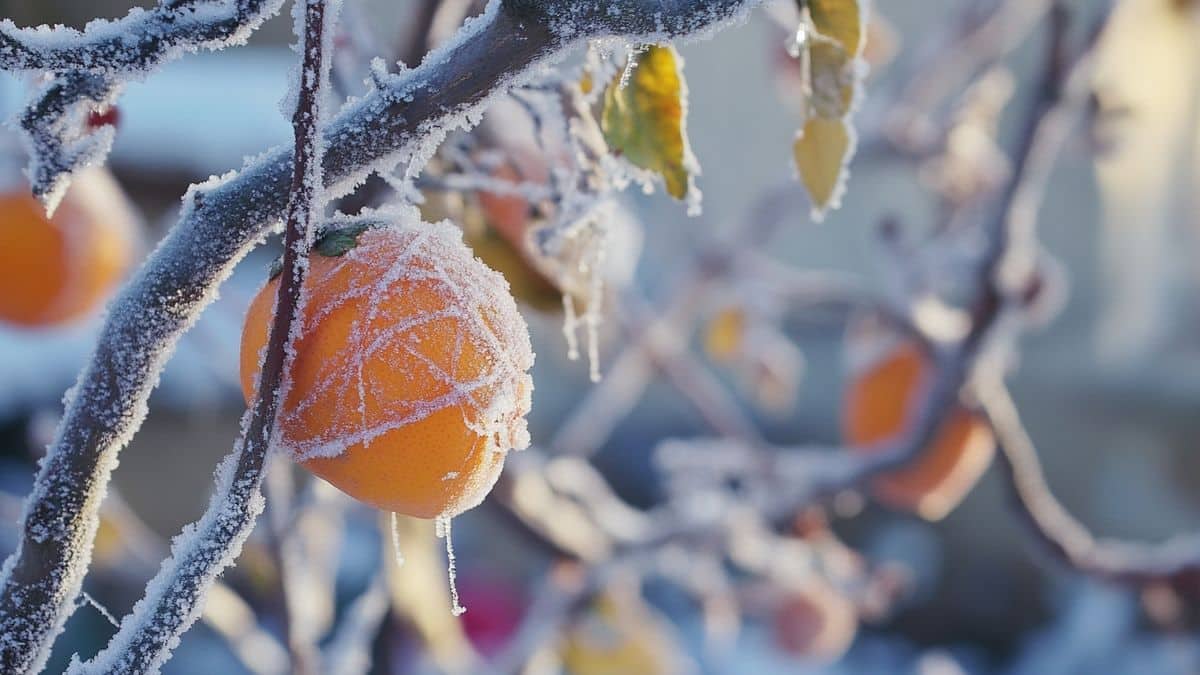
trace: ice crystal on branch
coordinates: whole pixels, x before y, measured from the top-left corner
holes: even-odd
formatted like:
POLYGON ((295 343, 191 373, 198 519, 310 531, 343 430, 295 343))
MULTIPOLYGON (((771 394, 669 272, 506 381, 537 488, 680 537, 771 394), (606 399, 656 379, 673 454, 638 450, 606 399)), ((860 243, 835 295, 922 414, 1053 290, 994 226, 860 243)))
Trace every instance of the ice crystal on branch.
POLYGON ((47 72, 49 77, 17 120, 30 152, 28 172, 34 192, 52 213, 68 186, 72 172, 82 167, 103 162, 112 144, 112 127, 91 128, 87 119, 92 112, 113 102, 126 82, 144 79, 163 63, 203 49, 215 50, 245 42, 251 33, 281 8, 284 0, 162 0, 157 7, 147 10, 136 8, 120 20, 93 20, 81 32, 61 26, 19 29, 9 20, 0 21, 0 67, 10 71, 47 72))

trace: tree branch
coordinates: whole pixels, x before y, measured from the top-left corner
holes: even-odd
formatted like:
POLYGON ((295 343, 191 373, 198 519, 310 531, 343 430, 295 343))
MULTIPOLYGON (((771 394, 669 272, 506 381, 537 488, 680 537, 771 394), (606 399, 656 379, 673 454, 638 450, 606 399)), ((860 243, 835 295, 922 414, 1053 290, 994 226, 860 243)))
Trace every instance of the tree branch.
POLYGON ((161 0, 157 7, 149 10, 137 8, 118 20, 94 20, 82 31, 62 26, 19 29, 11 20, 0 20, 0 69, 11 71, 81 71, 110 77, 148 71, 177 52, 220 48, 236 40, 243 40, 267 18, 279 10, 283 0, 237 0, 233 3, 214 0, 161 0))
POLYGON ((1000 449, 1000 463, 1016 514, 1037 543, 1056 560, 1077 571, 1104 580, 1141 586, 1153 583, 1164 583, 1195 596, 1200 578, 1200 539, 1195 536, 1171 539, 1158 546, 1147 546, 1121 541, 1098 540, 1056 500, 1047 483, 1038 460, 1037 450, 1025 427, 1007 389, 998 378, 988 378, 986 383, 977 381, 974 390, 978 395, 982 409, 993 430, 1000 449))
POLYGON ((205 49, 218 49, 245 42, 249 35, 280 9, 284 0, 238 0, 234 3, 211 0, 163 0, 152 10, 135 9, 119 21, 91 21, 83 32, 63 27, 28 29, 17 28, 10 20, 0 21, 0 69, 12 71, 49 71, 56 76, 40 89, 18 119, 30 153, 28 172, 33 192, 52 213, 69 184, 72 172, 86 165, 102 162, 112 145, 112 128, 90 129, 87 123, 88 111, 113 102, 125 81, 142 78, 162 63, 205 49))
MULTIPOLYGON (((91 557, 99 504, 120 452, 146 416, 148 397, 170 353, 235 265, 279 220, 286 206, 292 160, 290 148, 282 148, 254 160, 239 173, 195 187, 185 196, 180 221, 111 305, 95 352, 71 393, 54 443, 44 458, 24 515, 18 551, 5 563, 0 594, 0 672, 21 673, 39 669, 69 614, 91 557)), ((538 63, 562 54, 586 38, 614 35, 632 36, 626 18, 597 16, 569 33, 556 32, 542 18, 600 4, 558 0, 493 2, 483 16, 466 25, 456 40, 428 55, 419 67, 390 79, 382 88, 345 107, 325 129, 324 181, 332 194, 343 194, 375 168, 395 165, 412 149, 435 138, 448 127, 469 124, 493 92, 509 87, 538 63)), ((676 36, 723 25, 744 13, 760 0, 693 0, 676 8, 657 8, 664 22, 643 36, 647 39, 676 36), (680 18, 670 12, 696 12, 700 18, 680 18)))
POLYGON ((284 376, 302 307, 301 293, 308 269, 307 258, 312 239, 313 221, 323 208, 320 164, 323 151, 319 131, 321 101, 329 66, 328 24, 324 0, 306 0, 303 7, 302 59, 298 100, 292 121, 296 151, 285 225, 283 262, 266 353, 262 365, 254 402, 243 422, 243 437, 218 471, 218 490, 205 516, 173 542, 172 555, 148 586, 146 596, 134 607, 106 648, 84 665, 74 661, 67 672, 80 675, 88 673, 129 674, 155 672, 166 661, 179 638, 200 615, 204 597, 222 570, 234 561, 263 507, 262 488, 266 456, 275 433, 277 410, 289 387, 284 376))

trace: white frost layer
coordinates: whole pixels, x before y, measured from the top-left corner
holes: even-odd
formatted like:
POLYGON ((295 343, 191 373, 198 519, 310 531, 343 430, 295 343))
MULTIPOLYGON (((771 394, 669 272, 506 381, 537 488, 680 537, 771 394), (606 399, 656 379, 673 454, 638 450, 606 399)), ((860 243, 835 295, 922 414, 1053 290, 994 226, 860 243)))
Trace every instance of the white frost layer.
POLYGON ((415 208, 399 207, 369 213, 368 218, 386 223, 360 235, 358 244, 332 265, 313 272, 311 286, 345 284, 345 290, 338 298, 312 300, 301 334, 319 337, 323 320, 348 306, 369 298, 367 314, 354 322, 344 358, 328 359, 318 364, 317 385, 307 397, 285 403, 279 418, 284 428, 306 428, 301 418, 314 407, 331 404, 323 392, 352 390, 356 395, 335 400, 337 410, 320 414, 336 422, 309 439, 283 435, 287 451, 299 459, 337 456, 353 446, 368 445, 381 436, 446 409, 461 409, 467 426, 502 450, 527 448, 529 440, 524 414, 529 410, 532 382, 528 372, 535 360, 527 329, 503 276, 480 262, 462 240, 461 230, 449 223, 423 224, 415 208), (398 400, 388 393, 388 383, 374 379, 371 373, 386 372, 391 377, 410 377, 401 368, 403 363, 418 364, 436 382, 426 400, 398 400), (457 357, 449 363, 433 362, 423 339, 446 339, 446 323, 453 323, 456 355, 469 345, 484 366, 461 374, 457 357), (441 306, 413 308, 395 299, 416 286, 434 291, 442 302, 441 306), (367 413, 369 404, 389 412, 383 420, 367 413), (386 260, 388 267, 380 272, 378 262, 386 260))

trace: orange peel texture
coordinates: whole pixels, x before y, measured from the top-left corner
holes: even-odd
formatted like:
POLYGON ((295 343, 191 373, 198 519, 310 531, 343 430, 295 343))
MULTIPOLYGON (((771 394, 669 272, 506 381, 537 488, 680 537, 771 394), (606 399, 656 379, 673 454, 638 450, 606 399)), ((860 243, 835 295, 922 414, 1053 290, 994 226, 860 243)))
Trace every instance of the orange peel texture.
MULTIPOLYGON (((352 249, 332 258, 313 251, 304 293, 303 320, 278 417, 282 444, 304 467, 356 499, 382 509, 421 518, 451 517, 480 503, 497 480, 507 451, 529 445, 525 416, 530 409, 532 352, 528 331, 502 276, 477 260, 462 241, 460 230, 448 224, 418 223, 414 217, 362 231, 352 249)), ((253 398, 278 285, 275 279, 266 284, 251 304, 244 327, 241 354, 241 381, 248 402, 253 398)))

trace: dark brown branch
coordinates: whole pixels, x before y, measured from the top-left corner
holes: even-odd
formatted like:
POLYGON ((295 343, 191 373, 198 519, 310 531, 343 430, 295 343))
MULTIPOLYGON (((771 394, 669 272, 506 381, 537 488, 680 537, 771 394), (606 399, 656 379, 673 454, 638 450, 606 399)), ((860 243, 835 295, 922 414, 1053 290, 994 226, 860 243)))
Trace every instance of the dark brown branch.
MULTIPOLYGON (((323 188, 320 166, 322 152, 319 140, 323 79, 332 57, 325 45, 326 20, 324 0, 306 0, 304 11, 304 33, 301 42, 303 56, 299 73, 300 81, 297 105, 292 120, 294 146, 296 150, 290 194, 285 224, 282 266, 267 349, 257 385, 252 414, 244 436, 235 483, 251 483, 254 493, 261 493, 266 458, 282 398, 285 393, 283 374, 296 326, 303 323, 299 316, 301 293, 308 268, 306 261, 313 234, 313 220, 319 216, 322 208, 317 192, 323 188)), ((312 672, 313 653, 298 642, 290 616, 289 569, 281 540, 276 529, 271 527, 270 543, 278 565, 286 638, 293 672, 302 675, 312 672)), ((242 528, 247 536, 255 518, 247 514, 247 522, 242 528)), ((232 541, 217 542, 225 548, 235 545, 232 541)), ((205 572, 216 576, 220 567, 205 572)))
POLYGON ((319 138, 320 104, 329 57, 324 40, 327 26, 324 0, 305 0, 299 94, 292 120, 296 152, 285 224, 283 262, 269 337, 255 396, 242 436, 231 458, 236 460, 232 475, 227 470, 218 472, 218 490, 206 515, 173 548, 172 556, 148 587, 146 595, 103 651, 86 664, 73 664, 68 672, 81 675, 86 673, 135 674, 154 672, 167 660, 179 637, 198 618, 207 590, 225 567, 231 564, 262 508, 262 485, 266 458, 271 445, 278 409, 286 390, 284 374, 301 307, 301 292, 308 268, 306 261, 312 237, 312 223, 320 208, 322 146, 319 138))

